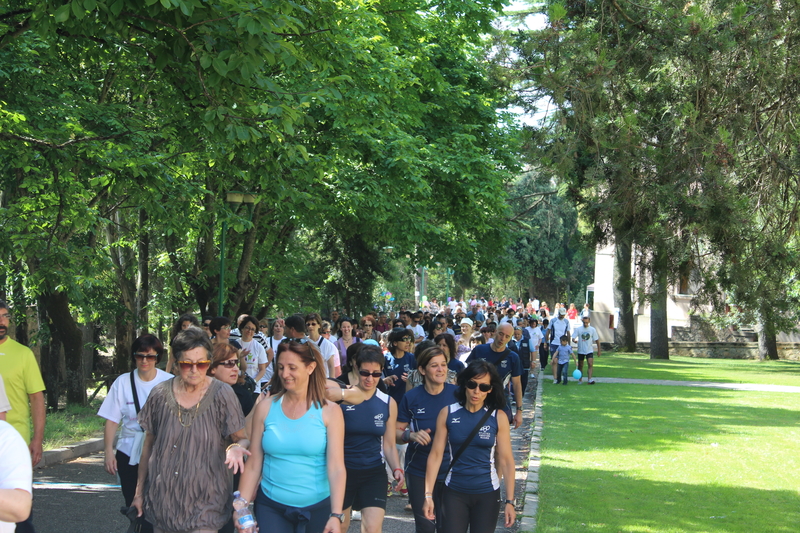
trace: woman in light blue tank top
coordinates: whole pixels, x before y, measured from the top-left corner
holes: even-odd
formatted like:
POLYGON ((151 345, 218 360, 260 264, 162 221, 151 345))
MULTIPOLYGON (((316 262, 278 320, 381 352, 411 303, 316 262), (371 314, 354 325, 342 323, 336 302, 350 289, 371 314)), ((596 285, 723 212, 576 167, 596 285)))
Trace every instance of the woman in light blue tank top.
POLYGON ((276 357, 276 370, 272 385, 274 395, 256 406, 254 414, 251 454, 241 478, 239 489, 243 498, 255 502, 255 516, 263 531, 268 529, 272 533, 340 533, 345 486, 344 443, 344 423, 341 408, 325 399, 326 380, 323 360, 315 344, 292 340, 279 345, 276 357))
POLYGON ((504 510, 505 527, 512 527, 516 518, 514 492, 515 468, 510 439, 510 428, 507 416, 495 416, 505 405, 502 382, 494 365, 481 359, 472 362, 458 375, 456 396, 457 401, 439 412, 434 439, 427 461, 424 511, 428 519, 435 520, 433 492, 446 446, 452 457, 441 498, 441 533, 467 533, 491 533, 495 531, 500 503, 500 491, 499 476, 495 466, 502 472, 506 491, 504 510))

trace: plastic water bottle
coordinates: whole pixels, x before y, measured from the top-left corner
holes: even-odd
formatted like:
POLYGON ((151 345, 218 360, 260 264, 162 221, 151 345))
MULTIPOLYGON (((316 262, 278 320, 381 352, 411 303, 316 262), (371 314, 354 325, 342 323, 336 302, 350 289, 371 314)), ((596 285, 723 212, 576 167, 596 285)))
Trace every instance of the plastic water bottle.
POLYGON ((252 504, 248 504, 247 500, 241 497, 240 492, 236 491, 233 495, 234 521, 239 533, 256 533, 256 522, 252 510, 252 504))

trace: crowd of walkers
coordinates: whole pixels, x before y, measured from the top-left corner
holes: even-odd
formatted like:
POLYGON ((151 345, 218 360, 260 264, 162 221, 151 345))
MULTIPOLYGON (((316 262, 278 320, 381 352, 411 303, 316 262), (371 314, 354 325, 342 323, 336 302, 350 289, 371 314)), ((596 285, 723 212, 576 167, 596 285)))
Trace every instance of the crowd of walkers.
MULTIPOLYGON (((318 312, 263 321, 244 314, 233 323, 226 317, 197 319, 189 313, 178 318, 167 347, 152 334, 141 335, 131 346, 132 372, 121 375, 113 384, 98 414, 105 419, 105 469, 120 478, 126 513, 142 532, 233 532, 242 525, 233 519, 232 492, 253 505, 255 521, 271 533, 345 533, 352 519, 359 519, 364 533, 380 533, 389 495, 406 496, 418 533, 481 533, 494 531, 500 515, 508 528, 515 522, 514 462, 509 429, 522 425, 523 397, 530 372, 545 366, 570 326, 562 327, 575 307, 556 306, 553 330, 546 302, 529 301, 527 305, 505 299, 497 303, 473 297, 469 302, 455 301, 439 306, 435 299, 418 311, 374 312, 355 320, 334 310, 326 321, 318 312)), ((588 307, 582 320, 588 328, 588 307)))

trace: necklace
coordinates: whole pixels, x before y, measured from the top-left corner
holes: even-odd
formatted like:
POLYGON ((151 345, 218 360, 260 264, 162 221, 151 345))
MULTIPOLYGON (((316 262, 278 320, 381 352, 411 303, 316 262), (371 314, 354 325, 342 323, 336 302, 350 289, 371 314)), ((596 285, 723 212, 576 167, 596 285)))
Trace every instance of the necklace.
MULTIPOLYGON (((191 426, 196 419, 199 411, 199 406, 203 398, 205 391, 201 391, 200 397, 194 407, 194 414, 188 422, 189 423, 184 423, 182 416, 182 412, 184 409, 178 400, 177 395, 175 396, 175 400, 178 406, 178 416, 180 425, 185 428, 191 426)), ((191 413, 192 408, 191 407, 187 409, 187 414, 191 413)), ((184 384, 184 393, 187 392, 184 384)))
MULTIPOLYGON (((199 400, 195 406, 195 411, 194 415, 186 425, 182 419, 182 410, 183 410, 182 406, 178 405, 178 416, 180 425, 185 428, 190 427, 196 418, 199 408, 200 401, 199 400)), ((191 413, 191 408, 186 411, 191 413)))

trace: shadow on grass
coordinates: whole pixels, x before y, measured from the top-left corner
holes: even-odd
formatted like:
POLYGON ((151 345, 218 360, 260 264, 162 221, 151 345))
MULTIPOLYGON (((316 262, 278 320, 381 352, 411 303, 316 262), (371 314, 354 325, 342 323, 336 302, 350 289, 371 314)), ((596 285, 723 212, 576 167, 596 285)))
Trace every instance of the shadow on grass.
MULTIPOLYGON (((738 359, 704 358, 695 359, 684 357, 666 360, 650 359, 648 355, 635 353, 610 353, 597 361, 598 368, 647 369, 657 370, 666 372, 671 371, 678 373, 682 371, 693 371, 707 370, 709 366, 720 366, 727 371, 743 371, 742 381, 746 381, 748 369, 766 374, 776 374, 800 376, 800 362, 794 361, 763 361, 738 359)), ((677 378, 685 380, 695 380, 696 376, 689 375, 677 378)), ((726 382, 730 377, 723 377, 726 382)), ((666 373, 664 379, 668 379, 666 373)))
POLYGON ((540 472, 540 499, 537 533, 570 533, 578 531, 608 532, 687 533, 705 532, 712 533, 795 533, 800 523, 800 494, 794 491, 780 490, 775 491, 708 484, 692 484, 654 481, 629 477, 620 472, 588 469, 574 469, 544 464, 540 472))
POLYGON ((750 406, 734 400, 737 394, 780 394, 776 393, 750 393, 682 387, 608 384, 592 388, 592 396, 588 399, 581 390, 589 388, 577 385, 570 386, 550 385, 545 389, 544 415, 544 442, 556 436, 558 450, 615 449, 648 450, 652 451, 672 449, 686 442, 695 442, 714 436, 736 433, 735 427, 800 428, 800 420, 795 409, 765 406, 750 406))

